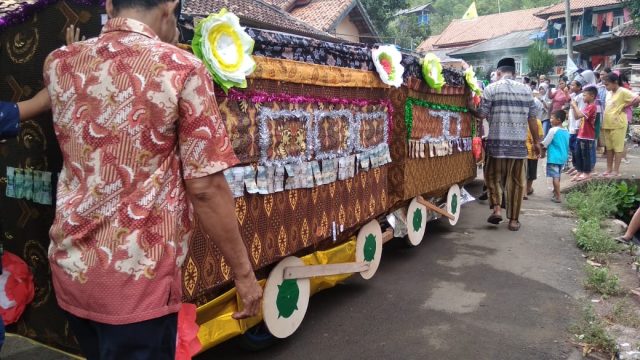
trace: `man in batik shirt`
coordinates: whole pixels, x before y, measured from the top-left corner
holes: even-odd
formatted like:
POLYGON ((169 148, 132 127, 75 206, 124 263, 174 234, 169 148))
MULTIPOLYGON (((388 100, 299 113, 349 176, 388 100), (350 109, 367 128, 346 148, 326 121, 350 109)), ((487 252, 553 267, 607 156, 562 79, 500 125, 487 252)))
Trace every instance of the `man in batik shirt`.
POLYGON ((487 160, 484 169, 485 182, 488 189, 491 206, 493 211, 487 222, 498 224, 503 221, 501 210, 502 199, 506 196, 506 208, 509 221, 508 229, 517 232, 520 228, 519 216, 525 187, 524 165, 527 157, 526 137, 529 128, 533 139, 533 151, 537 157, 540 153, 540 142, 536 117, 538 109, 535 104, 530 87, 514 80, 515 62, 513 58, 504 58, 498 63, 496 75, 498 80, 485 88, 480 106, 477 112, 470 105, 470 112, 479 118, 488 119, 489 123, 489 132, 486 143, 487 160))
POLYGON ((236 319, 252 316, 259 312, 262 290, 256 280, 238 228, 233 200, 222 171, 237 163, 213 97, 212 80, 202 63, 192 55, 169 44, 175 34, 177 0, 107 0, 106 9, 111 18, 98 38, 72 44, 50 54, 44 65, 45 83, 50 96, 55 130, 64 159, 57 190, 56 216, 50 232, 51 241, 49 256, 58 303, 69 315, 70 325, 88 359, 125 359, 130 358, 173 359, 175 351, 177 314, 181 301, 181 267, 193 229, 193 209, 201 221, 201 228, 216 244, 233 270, 237 290, 244 303, 244 310, 235 314, 236 319))

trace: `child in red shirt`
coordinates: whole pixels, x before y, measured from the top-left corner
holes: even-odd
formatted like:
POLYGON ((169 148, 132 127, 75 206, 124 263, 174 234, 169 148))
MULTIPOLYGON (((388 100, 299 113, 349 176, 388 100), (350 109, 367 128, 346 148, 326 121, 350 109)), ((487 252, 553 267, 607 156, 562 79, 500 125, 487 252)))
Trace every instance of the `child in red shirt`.
POLYGON ((593 154, 592 149, 595 145, 595 125, 597 109, 595 102, 597 95, 597 89, 594 87, 588 87, 583 90, 583 98, 586 105, 583 109, 579 109, 575 101, 570 104, 575 114, 576 119, 580 119, 580 125, 577 136, 576 152, 576 168, 579 174, 573 179, 576 181, 581 181, 589 179, 593 170, 593 154))

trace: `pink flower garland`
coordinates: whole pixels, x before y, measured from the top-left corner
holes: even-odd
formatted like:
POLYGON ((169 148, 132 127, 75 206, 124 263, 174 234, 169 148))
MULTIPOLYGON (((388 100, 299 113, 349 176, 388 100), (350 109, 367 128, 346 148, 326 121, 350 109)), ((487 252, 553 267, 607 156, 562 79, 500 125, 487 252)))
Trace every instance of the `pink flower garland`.
POLYGON ((393 107, 391 101, 387 99, 378 100, 358 99, 336 98, 329 98, 315 97, 300 95, 294 95, 283 93, 275 94, 271 94, 261 91, 257 91, 249 93, 240 91, 236 89, 230 89, 227 95, 220 91, 216 91, 216 96, 221 97, 226 97, 231 100, 236 101, 240 101, 247 100, 253 103, 280 102, 296 104, 309 103, 325 103, 337 105, 354 105, 358 106, 381 105, 386 107, 388 114, 388 133, 390 140, 393 132, 393 107))

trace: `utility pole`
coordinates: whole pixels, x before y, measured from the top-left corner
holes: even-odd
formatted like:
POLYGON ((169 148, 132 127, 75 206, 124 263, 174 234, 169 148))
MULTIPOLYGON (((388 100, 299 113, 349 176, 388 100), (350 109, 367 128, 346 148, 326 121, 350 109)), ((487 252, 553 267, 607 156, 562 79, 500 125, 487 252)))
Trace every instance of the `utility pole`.
POLYGON ((498 12, 501 13, 501 9, 500 0, 497 0, 498 4, 498 12))
POLYGON ((569 58, 573 61, 573 55, 572 32, 572 22, 571 17, 570 0, 564 0, 565 4, 565 22, 566 20, 565 32, 567 40, 567 53, 569 58))

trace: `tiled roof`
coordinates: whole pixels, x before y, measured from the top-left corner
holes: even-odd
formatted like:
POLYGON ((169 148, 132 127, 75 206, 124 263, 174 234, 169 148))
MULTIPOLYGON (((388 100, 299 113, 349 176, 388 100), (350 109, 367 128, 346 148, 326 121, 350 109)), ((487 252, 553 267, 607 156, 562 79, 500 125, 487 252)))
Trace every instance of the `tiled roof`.
MULTIPOLYGON (((589 8, 621 4, 621 0, 570 0, 570 4, 571 10, 580 10, 585 8, 589 8)), ((546 18, 550 15, 560 13, 564 13, 565 9, 565 5, 563 1, 557 4, 549 7, 537 13, 536 16, 543 18, 546 18)))
POLYGON ((614 34, 620 37, 625 37, 640 36, 640 29, 637 28, 633 22, 632 20, 621 25, 616 28, 614 28, 614 34))
POLYGON ((226 8, 237 15, 240 19, 243 25, 266 29, 279 31, 311 37, 323 39, 335 39, 333 36, 310 25, 296 18, 274 5, 269 4, 262 0, 183 0, 183 14, 191 16, 207 16, 212 13, 217 12, 222 8, 226 8))
POLYGON ((424 53, 429 51, 433 49, 433 44, 439 39, 440 35, 434 35, 429 37, 420 44, 416 49, 416 51, 420 53, 424 53))
POLYGON ((545 9, 543 8, 528 9, 482 16, 475 19, 466 20, 458 19, 453 20, 433 44, 434 48, 438 48, 467 45, 513 32, 527 30, 539 29, 544 26, 545 21, 533 15, 545 9))
POLYGON ((291 10, 290 13, 297 18, 314 27, 321 30, 326 31, 332 30, 336 22, 342 17, 344 13, 355 5, 353 0, 315 0, 306 5, 297 7, 291 10))

